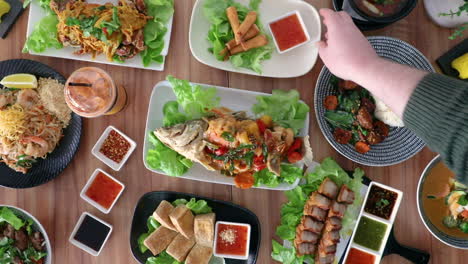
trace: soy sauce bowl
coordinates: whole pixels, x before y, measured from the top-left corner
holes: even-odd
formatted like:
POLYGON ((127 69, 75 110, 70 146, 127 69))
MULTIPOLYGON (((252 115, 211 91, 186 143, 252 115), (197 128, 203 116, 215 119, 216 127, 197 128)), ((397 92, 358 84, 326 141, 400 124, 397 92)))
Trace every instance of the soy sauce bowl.
POLYGON ((361 1, 359 0, 349 0, 349 3, 351 7, 358 15, 367 20, 372 22, 379 23, 392 23, 400 20, 404 18, 409 15, 416 6, 418 1, 419 0, 407 0, 406 4, 405 5, 401 10, 394 14, 393 15, 381 17, 368 15, 368 14, 363 11, 362 10, 356 3, 356 1, 361 1))

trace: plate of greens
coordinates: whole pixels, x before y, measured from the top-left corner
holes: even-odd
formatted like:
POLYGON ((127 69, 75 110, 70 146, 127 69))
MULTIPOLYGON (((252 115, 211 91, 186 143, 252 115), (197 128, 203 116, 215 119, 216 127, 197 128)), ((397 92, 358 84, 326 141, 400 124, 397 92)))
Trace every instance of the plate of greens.
POLYGON ((52 263, 52 249, 50 241, 44 228, 35 217, 22 209, 11 206, 4 205, 0 205, 0 235, 0 259, 1 263, 21 263, 28 264, 39 263, 48 264, 52 263))
MULTIPOLYGON (((309 116, 309 107, 299 99, 299 93, 294 90, 289 91, 277 90, 270 94, 213 86, 192 83, 169 76, 167 80, 157 84, 153 90, 149 105, 143 152, 143 157, 146 168, 156 173, 188 179, 230 185, 236 185, 237 173, 229 174, 230 165, 225 171, 218 169, 210 170, 192 154, 176 148, 165 140, 163 144, 164 138, 156 135, 155 131, 178 131, 177 125, 183 125, 189 127, 193 125, 197 129, 197 124, 204 123, 204 120, 212 118, 211 113, 218 109, 228 108, 238 114, 242 124, 249 124, 249 129, 260 131, 259 121, 263 116, 268 115, 274 124, 280 124, 275 127, 271 126, 271 131, 276 131, 277 127, 281 127, 291 132, 291 136, 301 140, 304 147, 308 144, 309 116)), ((288 155, 278 159, 279 173, 272 173, 270 167, 265 166, 268 162, 268 157, 274 157, 270 148, 264 148, 259 145, 262 141, 262 137, 255 143, 241 144, 221 153, 223 147, 215 147, 220 141, 214 141, 204 136, 204 140, 213 142, 202 146, 199 152, 207 151, 206 156, 213 158, 213 162, 220 162, 219 156, 225 157, 221 163, 227 163, 233 161, 238 169, 237 160, 246 166, 245 168, 252 173, 253 181, 249 187, 262 188, 276 190, 287 190, 295 187, 302 176, 302 167, 307 160, 312 160, 312 150, 301 152, 302 159, 293 161, 288 155), (266 161, 264 165, 256 163, 258 160, 266 161), (243 157, 233 158, 237 155, 243 157), (256 143, 256 147, 251 148, 256 143)), ((232 134, 232 144, 237 142, 241 135, 237 132, 232 134)), ((284 152, 285 156, 295 152, 292 145, 284 152)), ((197 132, 206 135, 210 130, 206 128, 197 132)), ((191 136, 190 127, 181 134, 191 136)), ((178 139, 177 135, 166 138, 178 139)), ((298 156, 299 148, 296 153, 291 156, 298 156)), ((252 139, 248 133, 247 140, 252 139)), ((190 144, 196 140, 189 140, 190 144)))
POLYGON ((189 41, 192 54, 197 60, 209 66, 228 71, 261 76, 280 78, 289 78, 301 76, 309 72, 314 65, 318 55, 318 49, 315 44, 321 37, 321 27, 319 14, 313 6, 304 1, 296 0, 286 0, 282 1, 272 0, 198 0, 194 5, 190 24, 189 41), (268 29, 268 23, 286 14, 297 10, 302 17, 306 28, 312 40, 300 47, 283 54, 278 53, 268 29), (256 14, 255 24, 251 27, 259 31, 256 37, 265 36, 264 45, 240 53, 230 52, 232 56, 225 56, 224 49, 229 42, 235 37, 226 13, 226 9, 236 7, 239 22, 243 22, 249 12, 253 10, 256 14))
MULTIPOLYGON (((140 263, 154 264, 159 263, 184 263, 189 257, 177 250, 173 250, 175 246, 179 249, 185 246, 174 241, 174 245, 165 247, 159 247, 164 241, 163 237, 152 234, 159 228, 167 226, 166 224, 158 222, 154 216, 161 217, 166 213, 169 213, 166 208, 171 207, 176 208, 183 205, 190 210, 192 214, 196 217, 210 216, 213 220, 209 223, 205 222, 204 227, 213 231, 215 222, 222 221, 236 222, 250 225, 251 229, 250 236, 250 243, 247 260, 226 259, 218 257, 212 256, 208 264, 252 264, 256 263, 261 242, 261 226, 257 217, 254 213, 247 209, 232 203, 185 193, 166 191, 155 191, 144 194, 140 199, 135 207, 130 234, 130 245, 134 258, 140 263), (148 249, 145 245, 151 244, 144 241, 153 235, 155 243, 161 252, 155 256, 152 253, 152 249, 148 249), (182 262, 178 262, 172 256, 178 258, 182 262), (167 210, 160 210, 164 208, 167 210)), ((201 262, 193 262, 193 259, 190 263, 203 263, 201 262)))
POLYGON ((30 2, 30 8, 27 32, 27 39, 24 45, 23 52, 38 55, 93 62, 130 67, 147 69, 160 71, 164 70, 165 58, 168 52, 170 41, 174 9, 174 0, 168 0, 152 1, 154 0, 135 1, 111 0, 113 1, 98 0, 82 1, 30 0, 25 2, 26 6, 30 2))

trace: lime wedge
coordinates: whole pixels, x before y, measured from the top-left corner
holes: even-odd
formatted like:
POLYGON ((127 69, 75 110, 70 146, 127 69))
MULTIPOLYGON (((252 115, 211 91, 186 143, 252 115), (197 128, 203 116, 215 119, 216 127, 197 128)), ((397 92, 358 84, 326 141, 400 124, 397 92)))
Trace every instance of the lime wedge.
POLYGON ((37 88, 37 80, 36 76, 30 74, 26 74, 20 73, 22 74, 15 74, 9 75, 3 78, 0 82, 0 84, 7 88, 17 88, 22 89, 33 88, 37 88))

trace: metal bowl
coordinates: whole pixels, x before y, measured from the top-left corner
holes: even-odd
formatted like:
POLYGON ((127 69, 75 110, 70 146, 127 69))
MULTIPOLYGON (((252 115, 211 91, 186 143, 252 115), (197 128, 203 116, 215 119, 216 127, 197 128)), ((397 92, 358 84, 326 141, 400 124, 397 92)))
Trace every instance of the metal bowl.
POLYGON ((422 173, 418 185, 416 197, 417 203, 418 212, 422 221, 429 232, 436 238, 443 243, 451 247, 462 249, 468 249, 468 239, 459 238, 451 236, 441 231, 435 226, 432 223, 425 213, 422 204, 422 187, 430 170, 437 164, 442 161, 440 154, 431 160, 422 173))
POLYGON ((15 214, 23 220, 32 219, 33 221, 33 226, 32 224, 33 229, 40 232, 43 236, 44 237, 47 254, 45 261, 45 264, 51 264, 53 258, 52 253, 52 249, 51 244, 46 231, 39 221, 36 218, 26 211, 20 208, 14 206, 8 205, 4 205, 0 204, 0 208, 2 207, 6 207, 12 210, 15 214))

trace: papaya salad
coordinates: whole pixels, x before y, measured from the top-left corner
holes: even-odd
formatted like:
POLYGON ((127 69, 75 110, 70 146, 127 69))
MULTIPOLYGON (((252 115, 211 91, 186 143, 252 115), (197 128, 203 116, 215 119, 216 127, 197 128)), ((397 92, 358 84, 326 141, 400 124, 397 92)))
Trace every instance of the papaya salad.
POLYGON ((150 139, 155 148, 150 149, 146 158, 148 163, 152 168, 161 170, 172 176, 181 176, 191 167, 192 162, 198 162, 210 171, 217 171, 229 177, 234 177, 234 182, 238 188, 250 188, 254 186, 265 185, 272 188, 284 182, 291 184, 302 176, 302 167, 292 165, 305 159, 309 160, 313 157, 308 141, 308 137, 304 138, 297 136, 299 131, 303 127, 309 108, 305 103, 299 101, 299 94, 294 90, 287 92, 276 89, 271 96, 257 96, 257 103, 251 108, 256 117, 249 117, 245 111, 235 111, 219 106, 219 99, 216 95, 216 89, 192 85, 187 81, 179 80, 169 75, 168 80, 171 84, 178 101, 170 101, 163 107, 164 117, 164 126, 153 131, 150 135, 150 139), (184 112, 179 111, 180 106, 184 112))
POLYGON ((84 0, 67 0, 63 1, 55 0, 41 1, 41 5, 48 14, 39 23, 27 40, 23 51, 43 52, 48 48, 60 49, 64 47, 71 47, 75 49, 74 54, 78 55, 89 54, 94 58, 103 53, 108 61, 124 62, 138 55, 142 58, 144 66, 149 66, 151 62, 162 63, 165 57, 161 55, 164 45, 164 36, 167 30, 166 24, 174 12, 173 0, 154 1, 150 0, 120 0, 116 6, 110 3, 101 4, 88 3, 84 0))

